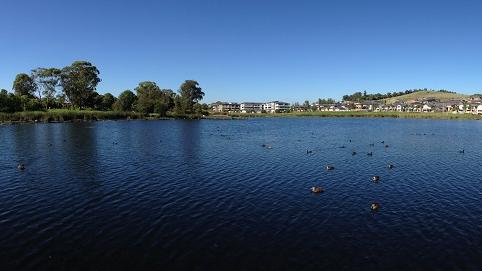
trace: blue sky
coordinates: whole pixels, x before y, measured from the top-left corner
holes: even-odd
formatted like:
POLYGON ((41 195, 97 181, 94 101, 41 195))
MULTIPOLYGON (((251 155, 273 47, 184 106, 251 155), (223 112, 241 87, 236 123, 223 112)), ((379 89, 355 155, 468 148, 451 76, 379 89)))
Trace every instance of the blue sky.
POLYGON ((126 89, 134 89, 138 82, 148 80, 157 82, 160 87, 175 89, 186 79, 197 79, 206 93, 205 102, 220 101, 260 101, 277 99, 291 102, 324 98, 337 98, 357 90, 388 91, 416 88, 444 88, 466 93, 482 92, 482 1, 387 1, 366 0, 342 1, 207 0, 123 1, 56 1, 52 0, 36 1, 2 0, 0 12, 0 88, 10 89, 16 73, 27 72, 36 67, 63 67, 77 60, 88 60, 100 68, 102 81, 98 87, 98 93, 111 92, 116 95, 126 89))

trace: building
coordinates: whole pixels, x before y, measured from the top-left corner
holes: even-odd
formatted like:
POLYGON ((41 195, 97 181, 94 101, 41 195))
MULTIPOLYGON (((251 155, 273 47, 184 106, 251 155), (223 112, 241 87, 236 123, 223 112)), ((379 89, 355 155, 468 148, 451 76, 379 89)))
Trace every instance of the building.
POLYGON ((239 112, 240 110, 240 104, 236 103, 217 102, 213 104, 212 105, 212 110, 215 112, 239 112))
POLYGON ((240 104, 240 111, 243 113, 261 113, 264 109, 264 103, 252 102, 244 102, 240 104))
POLYGON ((432 112, 432 107, 427 104, 424 104, 422 108, 422 112, 432 112))
POLYGON ((476 110, 477 114, 482 114, 482 104, 477 106, 477 112, 476 110))
POLYGON ((264 104, 264 109, 265 111, 270 113, 281 112, 288 112, 290 108, 290 104, 285 102, 277 101, 273 101, 264 104))

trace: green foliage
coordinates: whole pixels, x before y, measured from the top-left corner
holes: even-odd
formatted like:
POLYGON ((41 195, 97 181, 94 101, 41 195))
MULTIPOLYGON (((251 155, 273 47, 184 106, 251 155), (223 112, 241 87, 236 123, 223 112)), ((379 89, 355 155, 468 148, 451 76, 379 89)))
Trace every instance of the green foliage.
POLYGON ((53 122, 76 121, 108 120, 109 119, 113 120, 122 119, 142 119, 145 117, 141 114, 130 112, 99 111, 75 110, 50 110, 46 112, 44 111, 33 111, 10 113, 0 113, 0 122, 53 122))
POLYGON ((174 107, 174 100, 173 96, 174 94, 172 90, 161 90, 155 82, 148 81, 142 82, 136 87, 137 97, 136 111, 146 114, 151 113, 156 113, 162 116, 166 116, 167 112, 174 107))
POLYGON ((133 92, 129 90, 126 90, 120 94, 117 100, 114 104, 113 107, 115 111, 125 111, 125 112, 129 111, 133 111, 134 107, 134 103, 138 100, 136 96, 133 92))
POLYGON ((113 104, 115 103, 116 99, 111 93, 105 93, 102 98, 101 105, 101 110, 103 110, 108 111, 113 109, 113 104))
MULTIPOLYGON (((144 115, 151 114, 155 116, 175 116, 193 118, 208 114, 208 105, 198 103, 203 98, 204 93, 195 80, 187 80, 180 86, 179 95, 168 89, 161 89, 153 82, 148 81, 139 83, 136 88, 137 96, 131 91, 127 90, 121 93, 118 99, 110 93, 100 94, 96 92, 96 87, 101 80, 99 76, 100 72, 94 65, 86 61, 77 61, 62 69, 52 68, 34 68, 31 75, 23 73, 16 76, 13 86, 16 95, 10 94, 4 89, 0 94, 0 112, 9 113, 24 111, 32 111, 39 112, 53 109, 70 108, 104 111, 114 110, 118 112, 131 112, 136 111, 144 115)), ((25 116, 29 114, 21 114, 16 116, 25 116)))
POLYGON ((193 113, 193 105, 203 99, 204 93, 200 87, 198 82, 193 80, 186 80, 180 87, 179 91, 180 99, 176 105, 176 107, 180 106, 177 111, 182 112, 186 114, 193 113))
POLYGON ((34 94, 37 89, 37 86, 32 76, 30 76, 24 73, 19 73, 16 77, 13 83, 13 91, 14 89, 16 95, 20 96, 24 96, 33 97, 34 94))
POLYGON ((43 94, 45 101, 45 108, 49 108, 54 98, 57 91, 56 90, 59 85, 61 70, 54 68, 37 68, 32 71, 32 76, 36 82, 38 89, 38 96, 41 100, 43 94))
POLYGON ((9 94, 6 90, 2 89, 0 92, 0 112, 4 112, 11 113, 19 111, 23 110, 22 109, 21 99, 18 95, 9 94))
POLYGON ((97 84, 102 80, 98 77, 99 73, 99 70, 89 62, 83 61, 76 61, 71 65, 63 68, 60 75, 60 83, 63 89, 63 91, 72 105, 76 107, 82 108, 86 106, 86 103, 91 103, 96 98, 94 94, 97 84))

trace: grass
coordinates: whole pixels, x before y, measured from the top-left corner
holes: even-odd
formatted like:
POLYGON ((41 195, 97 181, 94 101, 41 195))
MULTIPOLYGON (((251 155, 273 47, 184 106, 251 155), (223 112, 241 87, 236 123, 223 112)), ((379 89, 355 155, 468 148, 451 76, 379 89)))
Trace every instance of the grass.
POLYGON ((254 113, 253 114, 245 113, 232 113, 228 116, 237 117, 347 117, 382 118, 403 118, 426 119, 458 119, 465 120, 469 119, 474 120, 482 120, 482 115, 464 114, 456 114, 439 112, 427 113, 399 112, 359 112, 355 111, 343 112, 335 112, 316 111, 312 112, 304 112, 282 113, 275 114, 263 113, 258 114, 254 113))
POLYGON ((28 122, 55 122, 78 121, 109 120, 124 119, 144 119, 144 115, 142 114, 130 112, 104 111, 71 110, 63 109, 55 109, 57 110, 41 111, 18 112, 14 113, 0 113, 0 122, 3 123, 28 122))
POLYGON ((85 121, 108 120, 135 119, 151 120, 160 119, 170 119, 174 118, 179 119, 198 119, 202 118, 202 114, 191 114, 177 115, 169 112, 166 117, 162 117, 158 114, 146 114, 130 112, 110 111, 75 110, 67 109, 53 109, 55 110, 41 111, 33 111, 10 113, 0 113, 0 123, 14 123, 37 122, 41 122, 45 123, 50 122, 66 122, 85 121))
POLYGON ((412 100, 420 100, 428 98, 433 98, 439 102, 446 102, 452 100, 466 100, 470 98, 470 96, 456 93, 450 93, 434 91, 420 91, 400 96, 384 99, 380 101, 388 104, 392 104, 396 102, 406 102, 412 100))
MULTIPOLYGON (((127 112, 105 111, 72 110, 62 109, 55 110, 9 113, 0 113, 0 123, 40 122, 60 122, 83 121, 109 120, 130 119, 167 119, 155 114, 146 115, 139 113, 127 112)), ((274 114, 266 113, 256 114, 258 113, 234 113, 226 114, 212 113, 210 117, 215 118, 218 116, 227 116, 237 118, 266 117, 280 117, 284 118, 295 117, 350 117, 373 118, 402 118, 425 119, 448 119, 471 120, 482 120, 482 115, 442 113, 443 112, 425 113, 393 112, 359 112, 355 111, 343 112, 334 112, 314 111, 312 112, 303 112, 281 113, 274 114)), ((170 115, 166 118, 196 119, 200 119, 202 115, 170 115)))

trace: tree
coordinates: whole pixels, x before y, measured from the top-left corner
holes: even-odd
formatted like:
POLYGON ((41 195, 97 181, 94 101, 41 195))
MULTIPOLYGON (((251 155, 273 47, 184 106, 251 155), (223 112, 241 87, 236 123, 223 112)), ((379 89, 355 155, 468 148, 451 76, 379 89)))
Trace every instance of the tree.
POLYGON ((102 104, 102 110, 112 110, 113 106, 114 102, 115 104, 116 98, 110 93, 105 93, 103 96, 101 104, 102 104))
POLYGON ((48 109, 56 93, 56 89, 59 85, 61 71, 56 68, 38 68, 32 71, 33 77, 39 86, 38 91, 39 95, 38 95, 41 100, 43 94, 45 98, 45 105, 47 109, 48 109))
POLYGON ((167 89, 162 90, 157 86, 155 82, 145 81, 147 82, 141 82, 138 87, 136 87, 137 96, 138 98, 136 107, 137 111, 141 112, 145 114, 150 113, 159 113, 162 117, 166 115, 168 111, 172 109, 174 105, 174 91, 167 89))
POLYGON ((161 93, 160 89, 155 82, 147 81, 140 83, 135 89, 138 98, 136 108, 136 110, 145 114, 149 113, 153 113, 156 102, 156 100, 160 99, 161 93))
POLYGON ((22 110, 21 96, 15 95, 11 93, 9 93, 4 89, 3 88, 0 92, 0 112, 8 113, 12 113, 17 112, 22 110))
POLYGON ((33 95, 37 89, 37 86, 32 76, 30 76, 24 73, 19 73, 16 77, 13 84, 13 89, 16 95, 21 96, 33 97, 33 95))
POLYGON ((117 100, 114 104, 113 106, 114 110, 119 111, 131 111, 133 110, 133 106, 137 99, 136 95, 131 91, 129 90, 124 90, 119 96, 117 100))
POLYGON ((99 70, 93 65, 89 62, 83 61, 76 61, 71 65, 63 68, 60 75, 60 83, 66 96, 71 104, 82 109, 87 101, 92 96, 96 89, 97 84, 102 80, 99 77, 99 70))
POLYGON ((96 110, 101 110, 102 108, 103 95, 101 95, 95 91, 91 93, 90 94, 87 98, 84 103, 84 107, 89 108, 96 110))
POLYGON ((181 85, 179 90, 180 98, 179 104, 181 107, 181 111, 184 113, 192 113, 193 111, 193 105, 203 99, 204 93, 200 87, 198 82, 193 80, 187 80, 182 84, 181 85))

